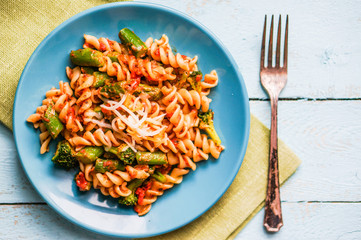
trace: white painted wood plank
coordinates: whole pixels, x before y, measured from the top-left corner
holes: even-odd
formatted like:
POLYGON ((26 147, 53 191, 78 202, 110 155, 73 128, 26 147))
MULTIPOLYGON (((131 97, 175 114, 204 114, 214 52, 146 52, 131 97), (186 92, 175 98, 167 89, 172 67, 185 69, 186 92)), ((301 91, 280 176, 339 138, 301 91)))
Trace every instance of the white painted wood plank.
MULTIPOLYGON (((298 239, 361 239, 361 227, 360 223, 361 215, 361 203, 340 204, 336 203, 282 203, 284 220, 284 226, 278 234, 267 234, 262 228, 263 210, 240 232, 236 239, 238 240, 249 239, 277 239, 281 240, 298 239)), ((104 236, 93 233, 83 229, 65 220, 46 205, 36 205, 16 206, 2 205, 0 208, 0 228, 2 232, 0 239, 34 239, 38 240, 47 239, 95 239, 104 239, 104 236)))
MULTIPOLYGON (((361 201, 361 166, 360 162, 361 152, 360 144, 361 140, 361 101, 329 101, 325 102, 305 101, 281 101, 279 107, 279 135, 296 153, 303 161, 298 170, 281 190, 283 200, 288 201, 361 201)), ((33 202, 41 201, 39 197, 33 190, 26 178, 18 160, 10 131, 0 125, 0 147, 3 154, 0 157, 3 166, 0 170, 0 181, 4 184, 0 184, 0 203, 33 202)), ((265 123, 269 127, 270 111, 269 102, 263 101, 251 101, 251 111, 265 123)))
MULTIPOLYGON (((360 146, 361 138, 361 101, 329 101, 325 102, 303 101, 281 101, 279 104, 279 136, 303 161, 299 168, 289 181, 287 181, 281 191, 282 199, 286 201, 361 201, 361 150, 360 146)), ((270 107, 268 102, 252 102, 251 107, 251 112, 261 119, 267 126, 270 126, 270 107)))
POLYGON ((265 231, 263 227, 263 222, 264 212, 262 209, 251 221, 237 236, 234 240, 247 240, 252 239, 257 240, 261 239, 294 240, 304 239, 321 240, 352 240, 361 239, 361 227, 360 223, 361 217, 361 203, 346 204, 332 203, 334 204, 306 203, 282 203, 283 216, 284 220, 284 225, 278 233, 270 234, 265 231))
POLYGON ((278 0, 274 1, 248 1, 188 0, 184 1, 172 0, 167 1, 159 0, 151 0, 154 2, 177 9, 193 17, 198 20, 216 34, 231 52, 237 63, 244 77, 250 98, 267 98, 259 83, 259 67, 260 49, 264 18, 265 14, 289 14, 290 20, 289 45, 289 74, 288 83, 280 97, 334 98, 356 98, 361 96, 361 81, 354 80, 361 75, 361 23, 359 14, 360 6, 360 1, 340 1, 336 0, 324 1, 299 1, 295 0, 285 1, 278 0))
POLYGON ((12 132, 4 126, 5 125, 0 124, 0 166, 0 203, 32 202, 42 202, 41 198, 35 191, 33 187, 30 183, 22 168, 15 146, 13 138, 12 132))
MULTIPOLYGON (((59 239, 69 239, 86 240, 90 239, 97 240, 104 239, 104 235, 97 234, 84 229, 68 221, 59 215, 49 207, 46 205, 2 205, 0 208, 0 226, 1 232, 0 239, 20 239, 35 240, 50 239, 54 240, 59 239)), ((118 239, 120 238, 107 238, 106 239, 118 239)))

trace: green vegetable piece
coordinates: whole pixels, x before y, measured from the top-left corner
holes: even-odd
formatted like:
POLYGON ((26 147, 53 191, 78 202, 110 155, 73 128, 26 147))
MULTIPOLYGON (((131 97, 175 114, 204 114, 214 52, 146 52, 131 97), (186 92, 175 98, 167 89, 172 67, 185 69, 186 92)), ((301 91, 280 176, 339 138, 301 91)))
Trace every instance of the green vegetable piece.
POLYGON ((76 65, 80 66, 97 67, 102 67, 105 63, 105 59, 103 53, 99 51, 89 48, 84 48, 86 49, 81 49, 73 51, 71 51, 70 56, 71 61, 76 65))
POLYGON ((200 119, 199 128, 205 131, 214 142, 216 145, 217 146, 221 145, 221 140, 218 135, 214 127, 213 118, 214 114, 212 110, 208 110, 210 111, 204 112, 199 111, 198 116, 200 119))
POLYGON ((138 95, 143 92, 146 93, 150 96, 150 100, 156 101, 162 98, 163 96, 161 89, 155 86, 150 86, 146 84, 139 84, 139 85, 133 94, 138 95))
POLYGON ((179 80, 175 85, 178 89, 183 88, 184 86, 187 82, 188 74, 184 72, 181 76, 179 80))
POLYGON ((99 106, 95 106, 97 107, 94 107, 93 111, 94 109, 94 112, 100 113, 101 111, 101 107, 99 106))
POLYGON ((201 87, 200 83, 203 75, 201 71, 193 71, 189 76, 187 79, 187 80, 190 84, 193 89, 199 92, 202 90, 201 87), (197 80, 197 76, 200 76, 200 79, 197 80))
POLYGON ((142 185, 144 181, 143 179, 133 179, 127 186, 127 188, 131 190, 132 192, 129 196, 125 197, 121 197, 120 196, 119 203, 123 205, 132 206, 138 203, 138 198, 136 194, 135 193, 136 189, 142 185))
POLYGON ((113 83, 105 84, 100 91, 100 94, 105 97, 107 98, 111 98, 115 99, 120 97, 119 95, 120 93, 124 94, 125 92, 125 88, 124 90, 123 85, 125 81, 121 81, 113 83))
POLYGON ((190 77, 197 77, 195 76, 199 75, 203 76, 203 73, 202 72, 198 70, 199 71, 192 71, 189 76, 190 77))
POLYGON ((104 152, 104 150, 102 147, 96 146, 87 146, 89 147, 85 147, 75 154, 76 159, 79 161, 80 161, 85 164, 88 164, 96 161, 97 158, 101 156, 104 152))
POLYGON ((64 128, 64 127, 59 118, 58 115, 53 107, 53 105, 49 105, 46 111, 42 120, 48 131, 54 140, 57 137, 64 128))
POLYGON ((74 151, 70 145, 68 141, 64 140, 62 141, 61 141, 57 144, 57 148, 55 153, 52 159, 52 162, 56 165, 63 168, 68 169, 75 168, 78 164, 78 162, 74 156, 74 151))
POLYGON ((106 55, 110 58, 110 60, 113 62, 118 62, 119 64, 118 56, 121 54, 117 52, 111 52, 106 55))
POLYGON ((123 28, 119 33, 119 37, 122 43, 130 49, 137 58, 145 56, 146 52, 147 52, 147 48, 145 44, 136 34, 127 28, 123 28))
POLYGON ((112 78, 105 73, 96 71, 93 73, 94 79, 93 87, 97 88, 100 87, 104 86, 106 81, 110 81, 112 78))
POLYGON ((103 159, 97 158, 95 164, 95 171, 101 173, 118 170, 124 171, 125 170, 125 166, 118 160, 110 159, 103 159))
POLYGON ((91 75, 95 72, 94 68, 90 67, 82 67, 81 70, 82 73, 91 75))
POLYGON ((97 87, 96 88, 104 86, 106 81, 111 81, 112 79, 110 76, 105 73, 93 70, 95 69, 91 67, 82 67, 81 70, 82 73, 92 75, 94 76, 94 80, 93 87, 97 87))
POLYGON ((159 171, 155 171, 151 176, 152 177, 158 181, 162 183, 165 183, 167 180, 165 176, 161 173, 159 171))
POLYGON ((136 159, 138 164, 156 165, 160 165, 167 164, 168 162, 166 154, 162 152, 142 152, 138 151, 136 154, 136 159))
POLYGON ((118 147, 111 147, 108 152, 109 152, 116 155, 124 164, 133 164, 133 163, 135 159, 135 154, 133 150, 126 144, 122 144, 118 147))

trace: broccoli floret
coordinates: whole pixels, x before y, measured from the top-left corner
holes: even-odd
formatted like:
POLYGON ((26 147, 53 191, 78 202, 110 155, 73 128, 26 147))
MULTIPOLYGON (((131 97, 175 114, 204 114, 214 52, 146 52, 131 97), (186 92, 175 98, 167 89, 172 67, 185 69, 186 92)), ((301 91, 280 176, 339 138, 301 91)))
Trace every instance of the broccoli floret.
POLYGON ((201 75, 202 76, 203 75, 201 71, 193 71, 190 75, 190 77, 196 77, 197 75, 201 75))
POLYGON ((111 147, 109 150, 110 153, 114 154, 122 161, 126 164, 130 165, 133 164, 133 163, 135 159, 135 153, 129 146, 125 144, 122 144, 118 147, 111 147))
POLYGON ((193 71, 189 76, 187 79, 187 80, 190 84, 193 89, 199 92, 201 91, 201 87, 200 83, 202 79, 202 77, 203 75, 201 71, 193 71))
POLYGON ((136 205, 137 201, 138 203, 138 198, 135 193, 136 192, 132 192, 129 196, 125 197, 122 197, 119 201, 120 204, 128 206, 132 206, 136 205))
POLYGON ((52 162, 56 165, 63 168, 68 169, 75 168, 78 164, 78 162, 74 156, 74 151, 70 145, 66 140, 63 140, 58 143, 56 151, 52 159, 52 162))
POLYGON ((221 143, 221 141, 214 127, 213 120, 213 118, 214 114, 212 110, 210 110, 206 112, 199 111, 198 116, 200 119, 199 128, 205 131, 218 147, 221 143))
POLYGON ((175 85, 179 90, 179 88, 183 88, 187 85, 187 81, 188 75, 185 71, 179 78, 177 78, 178 80, 175 85))
POLYGON ((138 201, 138 198, 135 192, 136 192, 137 188, 141 186, 143 184, 144 180, 142 179, 133 179, 127 186, 127 188, 133 192, 128 196, 126 197, 120 197, 119 202, 120 204, 130 206, 136 205, 138 201))

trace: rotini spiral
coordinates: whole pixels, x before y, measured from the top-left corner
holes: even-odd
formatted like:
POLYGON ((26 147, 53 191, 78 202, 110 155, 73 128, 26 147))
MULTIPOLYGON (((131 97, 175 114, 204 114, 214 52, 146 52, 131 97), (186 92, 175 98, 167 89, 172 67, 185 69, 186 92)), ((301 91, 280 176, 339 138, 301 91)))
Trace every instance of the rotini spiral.
POLYGON ((80 170, 76 177, 76 183, 80 190, 98 189, 101 194, 119 199, 120 203, 134 205, 134 209, 140 216, 149 212, 153 203, 168 189, 182 182, 184 177, 191 170, 195 171, 197 167, 196 163, 213 157, 217 159, 224 149, 219 138, 201 133, 200 128, 209 134, 208 127, 213 125, 208 122, 213 120, 213 112, 209 109, 212 100, 209 96, 210 90, 218 85, 218 76, 215 70, 203 76, 197 67, 198 56, 191 57, 173 52, 166 34, 159 39, 148 38, 144 45, 129 47, 129 41, 121 39, 124 44, 102 37, 98 38, 84 33, 83 49, 72 51, 71 60, 76 65, 74 68, 66 67, 66 74, 69 82, 59 81, 59 88, 52 88, 45 93, 45 98, 35 112, 28 117, 27 121, 40 131, 40 150, 42 154, 48 151, 51 140, 60 134, 65 140, 60 142, 63 151, 69 153, 68 158, 79 162, 80 170), (49 125, 49 116, 56 120, 58 128, 56 135, 49 125), (93 158, 87 158, 86 154, 88 149, 99 150, 99 154, 93 158), (137 57, 140 49, 142 57, 137 57))
POLYGON ((169 65, 174 68, 180 68, 186 71, 192 71, 196 70, 196 63, 198 59, 197 55, 192 59, 179 53, 178 52, 175 56, 173 53, 171 48, 169 44, 169 41, 167 36, 163 34, 162 38, 158 40, 154 40, 154 42, 152 38, 148 38, 146 42, 146 44, 148 48, 148 53, 153 59, 166 65, 169 65))
POLYGON ((127 51, 124 46, 120 44, 116 41, 110 40, 106 38, 102 37, 98 39, 95 36, 84 34, 84 38, 85 42, 84 43, 83 48, 94 48, 98 50, 103 52, 106 51, 112 52, 110 51, 115 51, 119 53, 126 53, 127 51))

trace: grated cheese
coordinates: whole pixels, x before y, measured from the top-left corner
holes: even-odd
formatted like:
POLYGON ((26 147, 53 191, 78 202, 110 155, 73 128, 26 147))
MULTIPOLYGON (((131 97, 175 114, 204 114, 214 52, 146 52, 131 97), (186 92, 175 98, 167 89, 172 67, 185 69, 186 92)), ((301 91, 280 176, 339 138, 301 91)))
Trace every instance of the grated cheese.
POLYGON ((111 125, 100 121, 95 119, 89 119, 89 121, 98 125, 101 127, 111 129, 113 129, 111 125))
MULTIPOLYGON (((149 118, 147 112, 144 111, 144 107, 142 111, 137 111, 138 116, 132 111, 124 105, 125 99, 126 101, 127 94, 121 95, 121 100, 118 102, 110 100, 105 102, 111 106, 100 105, 101 107, 107 110, 111 111, 131 129, 132 129, 142 138, 151 137, 156 135, 162 132, 166 128, 164 127, 160 128, 156 130, 151 130, 146 123, 145 126, 142 126, 145 122, 160 126, 165 114, 163 114, 154 118, 149 118), (119 108, 123 110, 129 114, 128 116, 123 115, 116 109, 120 109, 119 108), (138 118, 141 117, 141 119, 138 118)), ((137 97, 133 104, 135 104, 139 101, 140 97, 137 97)), ((109 124, 105 127, 113 129, 111 124, 109 124)), ((132 150, 134 147, 132 145, 132 150)), ((128 141, 129 145, 131 145, 128 141)))

